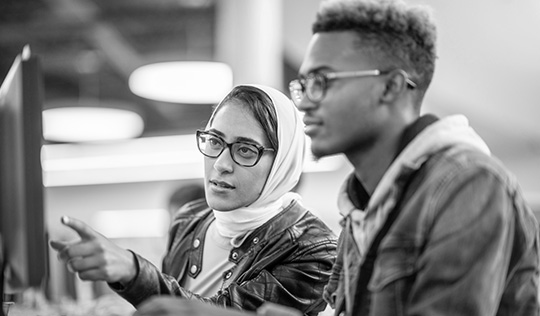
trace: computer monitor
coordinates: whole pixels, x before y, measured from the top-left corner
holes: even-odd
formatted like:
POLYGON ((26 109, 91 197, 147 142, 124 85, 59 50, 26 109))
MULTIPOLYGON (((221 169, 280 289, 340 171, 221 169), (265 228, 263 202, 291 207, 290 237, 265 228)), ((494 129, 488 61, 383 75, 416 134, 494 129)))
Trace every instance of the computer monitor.
POLYGON ((31 54, 28 45, 22 53, 14 58, 14 62, 0 88, 0 237, 1 241, 0 262, 2 268, 0 288, 2 303, 7 294, 18 294, 30 288, 36 288, 44 291, 45 283, 48 272, 48 253, 44 206, 44 188, 42 179, 41 150, 43 142, 42 119, 43 95, 43 86, 39 59, 31 54))

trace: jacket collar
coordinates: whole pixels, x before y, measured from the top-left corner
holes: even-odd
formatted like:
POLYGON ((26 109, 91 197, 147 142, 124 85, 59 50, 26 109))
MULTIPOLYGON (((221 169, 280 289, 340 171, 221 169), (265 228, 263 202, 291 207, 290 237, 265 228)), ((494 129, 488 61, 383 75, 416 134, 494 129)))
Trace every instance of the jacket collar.
MULTIPOLYGON (((296 200, 292 200, 284 209, 273 218, 257 228, 253 231, 242 238, 240 242, 235 243, 235 248, 232 250, 238 250, 241 252, 245 252, 249 250, 249 248, 260 243, 264 243, 269 239, 277 235, 281 235, 286 230, 292 226, 308 212, 304 207, 299 207, 300 202, 296 200)), ((199 227, 195 234, 195 238, 203 239, 209 224, 215 219, 210 209, 208 209, 202 225, 196 225, 199 227)))
POLYGON ((246 251, 254 245, 261 242, 265 242, 277 235, 280 236, 283 232, 291 227, 307 213, 307 209, 298 207, 298 200, 292 200, 292 202, 273 218, 262 225, 246 236, 238 246, 240 250, 246 251))

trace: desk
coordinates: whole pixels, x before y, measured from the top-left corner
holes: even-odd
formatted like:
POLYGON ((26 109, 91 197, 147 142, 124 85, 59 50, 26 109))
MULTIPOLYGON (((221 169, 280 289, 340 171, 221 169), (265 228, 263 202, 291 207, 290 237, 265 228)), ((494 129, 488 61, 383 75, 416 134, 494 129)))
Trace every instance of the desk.
POLYGON ((77 302, 70 300, 64 300, 58 303, 41 303, 30 306, 27 304, 19 303, 12 305, 8 315, 6 316, 131 316, 135 309, 132 305, 117 295, 106 295, 95 300, 91 300, 82 302, 77 302))

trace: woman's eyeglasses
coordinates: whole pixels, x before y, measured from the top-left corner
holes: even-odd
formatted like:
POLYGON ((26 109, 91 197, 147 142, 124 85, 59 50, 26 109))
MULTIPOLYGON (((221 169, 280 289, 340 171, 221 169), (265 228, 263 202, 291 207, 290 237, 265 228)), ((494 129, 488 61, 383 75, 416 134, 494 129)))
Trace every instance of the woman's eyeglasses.
POLYGON ((258 163, 265 151, 276 151, 272 148, 267 148, 255 144, 239 141, 231 143, 227 143, 222 137, 208 131, 198 130, 196 133, 197 142, 199 151, 204 155, 211 158, 216 158, 220 156, 227 147, 229 150, 232 160, 240 166, 249 167, 255 166, 258 163))

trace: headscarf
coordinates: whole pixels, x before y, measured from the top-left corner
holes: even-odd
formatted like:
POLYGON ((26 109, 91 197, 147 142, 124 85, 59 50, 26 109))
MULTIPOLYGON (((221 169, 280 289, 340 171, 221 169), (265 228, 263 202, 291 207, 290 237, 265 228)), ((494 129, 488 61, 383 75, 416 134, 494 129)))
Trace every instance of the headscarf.
MULTIPOLYGON (((306 137, 303 131, 303 123, 299 112, 288 97, 276 89, 267 86, 249 84, 240 86, 253 86, 265 93, 271 100, 277 115, 277 125, 278 147, 272 167, 260 196, 248 206, 225 212, 213 210, 216 220, 216 227, 221 236, 232 238, 241 238, 263 224, 276 215, 293 200, 301 200, 299 195, 291 191, 299 181, 303 169, 303 165, 306 149, 306 137)), ((215 114, 219 107, 223 105, 223 100, 215 109, 209 121, 207 128, 209 128, 215 114)))

